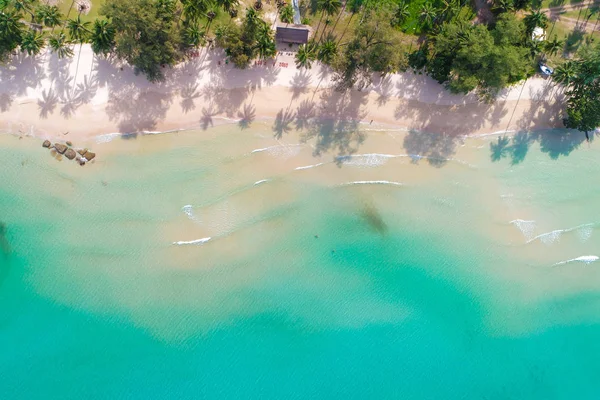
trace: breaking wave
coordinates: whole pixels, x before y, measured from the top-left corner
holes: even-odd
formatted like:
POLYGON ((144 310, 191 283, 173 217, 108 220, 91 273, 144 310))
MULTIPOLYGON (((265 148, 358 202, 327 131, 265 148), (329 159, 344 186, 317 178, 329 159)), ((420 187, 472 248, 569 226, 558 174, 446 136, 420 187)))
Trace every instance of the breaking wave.
POLYGON ((305 170, 315 168, 323 165, 327 163, 318 163, 313 165, 303 166, 295 168, 295 170, 305 170))
POLYGON ((594 223, 589 223, 566 229, 560 229, 538 235, 532 238, 527 240, 527 244, 538 240, 547 245, 552 244, 560 240, 561 236, 565 233, 576 231, 578 235, 582 241, 588 240, 591 236, 593 231, 594 223))
POLYGON ((173 242, 173 245, 179 245, 177 246, 186 245, 201 245, 211 240, 211 237, 205 237, 207 238, 203 238, 191 241, 181 241, 173 242))
POLYGON ((382 180, 374 180, 372 181, 355 181, 341 184, 340 186, 344 186, 363 185, 385 185, 400 186, 404 186, 404 184, 399 182, 390 181, 382 180))
POLYGON ((565 265, 566 264, 574 262, 581 262, 587 264, 589 264, 598 260, 599 258, 598 256, 592 255, 588 255, 586 256, 582 256, 572 259, 564 261, 563 261, 553 264, 553 266, 565 265))
POLYGON ((516 226, 521 232, 528 241, 532 239, 534 236, 534 231, 536 226, 536 222, 532 220, 527 220, 518 219, 510 221, 510 223, 516 226))

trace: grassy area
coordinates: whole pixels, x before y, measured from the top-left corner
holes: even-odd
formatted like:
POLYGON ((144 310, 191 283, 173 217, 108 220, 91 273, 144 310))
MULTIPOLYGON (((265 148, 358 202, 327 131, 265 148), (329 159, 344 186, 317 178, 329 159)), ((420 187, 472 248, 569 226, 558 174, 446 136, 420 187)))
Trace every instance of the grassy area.
MULTIPOLYGON (((82 21, 87 21, 92 22, 98 18, 98 14, 101 6, 104 2, 104 0, 91 0, 91 7, 90 11, 87 15, 82 12, 81 17, 82 21)), ((62 0, 58 5, 59 8, 64 18, 66 18, 70 8, 71 8, 72 0, 62 0)), ((69 19, 76 18, 78 13, 75 5, 74 4, 69 15, 69 19)))
POLYGON ((577 4, 582 2, 584 0, 543 0, 541 3, 541 8, 546 8, 557 7, 561 6, 577 4))

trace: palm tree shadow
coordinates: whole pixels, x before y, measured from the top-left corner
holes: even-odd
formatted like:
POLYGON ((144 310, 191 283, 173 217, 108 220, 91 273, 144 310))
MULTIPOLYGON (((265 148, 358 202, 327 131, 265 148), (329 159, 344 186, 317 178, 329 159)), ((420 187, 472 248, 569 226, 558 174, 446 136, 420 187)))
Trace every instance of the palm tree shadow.
POLYGON ((63 105, 61 108, 60 112, 63 117, 67 119, 71 118, 77 109, 81 104, 80 98, 75 93, 71 95, 70 91, 66 91, 61 98, 63 105))
POLYGON ((491 156, 491 160, 494 162, 498 161, 504 158, 508 154, 509 150, 509 145, 510 141, 507 136, 499 136, 496 142, 490 143, 491 156))
POLYGON ((0 112, 4 112, 8 110, 10 107, 13 101, 13 96, 9 93, 3 93, 1 94, 0 95, 0 112))
POLYGON ((78 99, 82 104, 86 104, 90 102, 94 97, 96 95, 97 87, 98 82, 96 78, 92 76, 85 75, 83 81, 83 82, 77 84, 75 91, 74 97, 78 99))
POLYGON ((202 130, 206 130, 210 125, 211 127, 214 125, 212 117, 217 114, 216 110, 215 110, 213 105, 212 102, 209 108, 204 107, 202 110, 202 117, 200 121, 202 130))
POLYGON ((51 87, 47 92, 45 88, 42 93, 42 98, 37 100, 39 101, 37 103, 40 110, 40 118, 46 119, 49 115, 53 113, 58 103, 59 98, 51 87))
POLYGON ((180 105, 185 114, 195 109, 195 99, 200 97, 200 93, 197 91, 198 87, 198 83, 194 85, 191 84, 184 86, 181 90, 180 94, 182 98, 180 105))
POLYGON ((238 117, 241 119, 238 123, 241 129, 247 129, 251 124, 254 120, 256 116, 256 111, 255 107, 251 104, 245 104, 242 109, 243 110, 238 111, 238 117))
POLYGON ((311 120, 316 115, 315 103, 308 99, 304 99, 297 108, 296 113, 296 119, 295 126, 297 130, 302 130, 308 128, 311 120))
POLYGON ((288 109, 284 110, 283 107, 277 114, 272 130, 275 132, 275 138, 278 139, 282 138, 283 134, 291 131, 291 125, 293 122, 295 117, 295 113, 288 109))
POLYGON ((302 94, 307 92, 311 79, 311 75, 309 75, 305 69, 303 69, 296 72, 296 73, 293 77, 290 82, 290 88, 292 92, 292 101, 298 97, 302 94))

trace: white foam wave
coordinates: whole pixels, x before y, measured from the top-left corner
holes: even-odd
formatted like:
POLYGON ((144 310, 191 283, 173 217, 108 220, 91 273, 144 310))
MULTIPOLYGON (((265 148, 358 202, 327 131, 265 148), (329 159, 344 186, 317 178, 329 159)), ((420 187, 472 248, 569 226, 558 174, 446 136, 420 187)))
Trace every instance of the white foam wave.
POLYGON ((579 236, 582 241, 584 241, 590 238, 592 234, 594 225, 593 223, 589 223, 566 229, 560 229, 538 235, 528 240, 527 243, 530 243, 536 240, 540 240, 543 244, 549 245, 558 241, 559 241, 563 233, 568 233, 573 231, 577 231, 579 236))
POLYGON ((599 258, 598 256, 592 255, 588 255, 586 256, 582 256, 572 259, 564 261, 559 262, 552 265, 555 266, 562 265, 574 262, 581 262, 587 264, 589 264, 598 260, 599 258))
POLYGON ((173 245, 179 245, 177 246, 186 245, 201 245, 211 240, 211 237, 205 237, 207 238, 203 238, 191 241, 181 241, 173 242, 173 245))
POLYGON ((363 185, 385 185, 400 186, 404 186, 404 184, 399 182, 388 181, 384 180, 374 180, 370 181, 355 181, 342 184, 341 186, 363 185))
POLYGON ((266 152, 272 155, 284 158, 292 157, 298 154, 303 144, 293 144, 289 145, 278 145, 262 148, 252 150, 250 154, 266 152))
POLYGON ((186 205, 182 207, 182 211, 187 215, 190 220, 197 222, 199 221, 199 219, 195 214, 193 210, 193 206, 191 205, 186 205))
POLYGON ((385 164, 388 160, 393 158, 402 157, 402 155, 382 154, 374 153, 372 154, 361 154, 353 155, 339 156, 335 159, 345 165, 364 167, 374 167, 379 166, 385 164))
POLYGON ((318 163, 313 165, 303 166, 295 168, 295 170, 303 170, 315 168, 321 166, 325 164, 326 163, 318 163))
POLYGON ((532 239, 533 237, 534 232, 536 224, 534 220, 527 220, 518 219, 510 221, 510 223, 516 226, 521 232, 528 241, 532 239))
POLYGON ((264 183, 269 182, 269 179, 261 179, 263 180, 256 181, 254 184, 254 186, 257 186, 264 183))
POLYGON ((100 135, 96 137, 96 143, 107 143, 115 139, 116 138, 121 136, 121 134, 119 133, 107 133, 109 134, 100 135))

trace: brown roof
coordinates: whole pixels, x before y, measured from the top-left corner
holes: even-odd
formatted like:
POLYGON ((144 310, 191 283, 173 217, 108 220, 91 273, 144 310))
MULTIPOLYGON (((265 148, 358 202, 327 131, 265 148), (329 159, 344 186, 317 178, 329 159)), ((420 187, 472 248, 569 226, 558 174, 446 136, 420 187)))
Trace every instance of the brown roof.
POLYGON ((310 31, 309 27, 305 25, 295 25, 285 25, 277 26, 276 31, 276 39, 281 42, 290 43, 304 44, 308 42, 309 35, 310 31))

